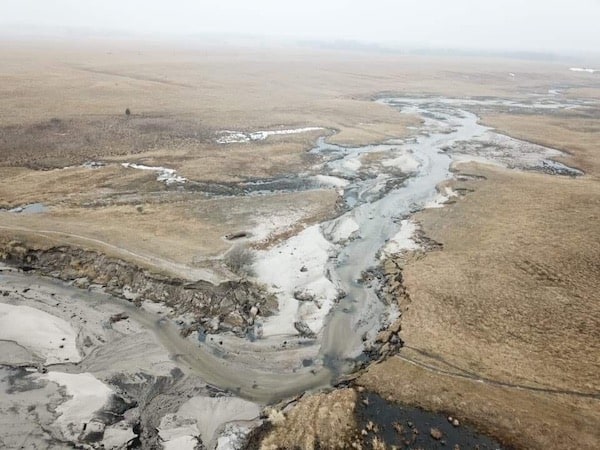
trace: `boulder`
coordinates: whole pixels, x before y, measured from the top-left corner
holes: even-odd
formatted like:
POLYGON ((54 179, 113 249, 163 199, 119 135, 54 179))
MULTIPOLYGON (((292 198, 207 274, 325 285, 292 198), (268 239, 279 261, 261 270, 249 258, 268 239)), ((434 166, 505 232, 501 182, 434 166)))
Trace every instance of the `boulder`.
POLYGON ((315 299, 315 294, 310 291, 311 290, 305 289, 296 289, 293 294, 295 299, 299 301, 314 301, 315 299))

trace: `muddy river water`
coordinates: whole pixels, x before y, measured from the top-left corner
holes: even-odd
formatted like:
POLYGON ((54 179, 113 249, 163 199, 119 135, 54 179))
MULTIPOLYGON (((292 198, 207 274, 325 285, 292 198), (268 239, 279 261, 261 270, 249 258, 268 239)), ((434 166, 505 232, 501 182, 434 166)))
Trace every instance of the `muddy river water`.
MULTIPOLYGON (((199 342, 196 337, 182 338, 177 325, 148 308, 139 308, 98 291, 84 291, 33 275, 7 270, 0 274, 2 288, 23 293, 19 301, 52 313, 51 303, 57 298, 77 309, 77 319, 69 318, 75 328, 82 327, 110 342, 110 332, 98 324, 96 332, 92 328, 99 317, 113 311, 126 311, 137 329, 144 329, 165 352, 148 371, 157 371, 157 367, 176 368, 234 396, 263 405, 331 384, 354 369, 381 328, 398 318, 397 308, 382 301, 378 295, 379 283, 376 278, 365 279, 365 274, 380 267, 383 255, 413 249, 417 245, 406 232, 413 212, 426 207, 438 207, 454 193, 435 189, 440 183, 452 177, 451 163, 465 161, 487 162, 511 168, 574 176, 582 173, 551 160, 562 154, 558 151, 510 138, 479 124, 475 111, 487 108, 507 108, 530 111, 574 108, 578 103, 553 99, 517 102, 495 100, 465 100, 441 98, 386 98, 378 101, 407 114, 418 114, 423 121, 410 137, 379 144, 351 148, 328 144, 323 137, 311 152, 320 156, 321 163, 303 177, 314 185, 335 187, 344 199, 345 212, 334 220, 320 224, 279 245, 277 249, 260 253, 256 265, 257 277, 277 292, 281 314, 257 322, 256 328, 264 338, 251 341, 236 337, 224 336, 199 342), (310 338, 297 336, 298 327, 310 334, 310 338), (322 259, 314 256, 323 252, 322 259)), ((49 369, 73 373, 89 371, 104 379, 109 379, 111 359, 100 350, 85 352, 82 362, 76 365, 66 361, 49 369)), ((139 342, 138 360, 132 360, 142 370, 149 359, 141 361, 150 350, 139 342)), ((228 422, 226 413, 221 419, 228 422)))

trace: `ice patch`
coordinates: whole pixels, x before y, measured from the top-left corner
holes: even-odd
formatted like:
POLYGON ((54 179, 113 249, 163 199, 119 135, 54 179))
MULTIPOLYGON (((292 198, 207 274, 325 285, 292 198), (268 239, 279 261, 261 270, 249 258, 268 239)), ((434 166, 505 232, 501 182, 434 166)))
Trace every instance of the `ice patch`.
POLYGON ((219 132, 220 136, 216 140, 217 143, 222 144, 241 143, 264 140, 271 136, 278 135, 285 135, 298 134, 313 131, 322 130, 325 128, 319 127, 306 127, 302 128, 277 130, 267 130, 248 133, 240 132, 239 131, 225 130, 219 132))
POLYGON ((157 181, 163 182, 167 185, 178 184, 182 184, 188 181, 187 179, 181 176, 177 175, 176 170, 157 166, 149 166, 132 163, 121 163, 122 167, 127 168, 157 172, 157 181))
POLYGON ((275 287, 277 294, 279 306, 279 312, 275 315, 264 319, 263 326, 263 337, 288 334, 298 335, 293 322, 304 321, 313 332, 317 333, 323 328, 323 320, 333 305, 339 293, 334 285, 326 276, 326 265, 333 245, 322 235, 319 224, 310 227, 278 246, 264 252, 259 252, 254 268, 259 279, 268 285, 275 287), (300 302, 293 297, 295 291, 306 291, 314 294, 316 302, 300 302))
POLYGON ((9 210, 1 209, 0 208, 0 212, 5 212, 7 211, 12 213, 25 214, 37 214, 47 212, 48 208, 44 204, 40 203, 33 203, 27 205, 16 207, 9 210))
POLYGON ((89 373, 73 374, 58 372, 49 372, 39 378, 46 379, 65 387, 67 394, 71 398, 58 407, 57 411, 60 415, 56 421, 62 432, 69 440, 75 441, 83 430, 84 425, 88 423, 93 417, 95 413, 103 407, 108 401, 113 393, 111 389, 89 373))
POLYGON ((40 357, 45 360, 45 364, 50 364, 68 362, 77 362, 82 361, 76 345, 77 334, 70 324, 62 319, 34 308, 26 306, 16 306, 0 303, 0 339, 14 341, 33 352, 40 357))
POLYGON ((402 220, 400 230, 396 235, 391 238, 382 250, 381 259, 385 259, 391 255, 397 254, 403 251, 413 251, 421 247, 412 239, 416 231, 416 226, 411 220, 402 220))

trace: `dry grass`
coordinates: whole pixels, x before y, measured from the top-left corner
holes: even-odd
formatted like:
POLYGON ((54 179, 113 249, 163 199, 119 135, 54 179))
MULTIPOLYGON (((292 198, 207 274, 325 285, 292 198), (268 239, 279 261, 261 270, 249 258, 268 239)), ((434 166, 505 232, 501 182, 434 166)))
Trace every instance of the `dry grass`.
POLYGON ((361 123, 351 126, 342 128, 339 132, 328 139, 330 143, 346 146, 359 146, 383 142, 389 139, 407 137, 411 132, 410 127, 415 127, 420 124, 420 120, 413 116, 405 115, 398 115, 397 120, 393 123, 361 123))
POLYGON ((403 337, 407 347, 400 355, 438 370, 539 389, 574 391, 573 395, 531 393, 516 388, 504 389, 463 380, 456 382, 444 375, 429 374, 424 378, 422 369, 409 368, 393 359, 376 368, 361 382, 399 400, 460 414, 524 448, 565 448, 564 432, 577 448, 595 448, 600 421, 598 399, 581 399, 576 392, 600 395, 600 305, 597 300, 600 289, 600 229, 597 225, 600 214, 600 184, 592 177, 579 179, 520 173, 482 166, 463 166, 462 170, 485 176, 487 180, 455 183, 455 188, 473 190, 455 204, 439 210, 428 210, 416 216, 427 236, 443 244, 443 251, 430 253, 409 263, 404 270, 404 282, 411 299, 403 318, 403 337), (405 388, 407 372, 416 379, 411 395, 405 388), (543 424, 562 424, 545 432, 543 424), (587 428, 578 432, 582 422, 587 428), (417 400, 415 392, 424 397, 417 400))
POLYGON ((562 160, 567 164, 578 167, 597 179, 600 175, 600 122, 597 115, 590 117, 582 117, 566 114, 559 116, 528 115, 525 117, 521 115, 502 114, 490 115, 482 115, 482 122, 514 137, 569 152, 571 157, 562 160))
POLYGON ((600 361, 588 355, 600 355, 600 306, 595 300, 600 287, 600 229, 595 225, 600 213, 600 184, 592 180, 550 179, 546 176, 503 172, 497 169, 479 169, 489 181, 462 183, 462 187, 477 189, 455 205, 438 212, 426 212, 417 216, 428 236, 444 244, 444 249, 411 264, 404 271, 406 285, 414 301, 404 317, 404 334, 409 345, 443 356, 451 361, 462 361, 461 367, 508 381, 545 385, 566 389, 600 391, 600 382, 595 375, 600 371, 600 361))
MULTIPOLYGON (((338 194, 333 190, 317 190, 296 193, 238 198, 232 197, 216 199, 186 198, 178 202, 176 197, 162 203, 145 203, 142 197, 134 204, 114 205, 95 208, 55 207, 43 215, 19 215, 0 212, 0 226, 22 227, 35 231, 56 231, 98 240, 135 253, 154 256, 183 264, 192 264, 205 258, 219 256, 233 244, 224 239, 225 235, 234 232, 259 230, 264 227, 274 227, 280 219, 286 230, 285 217, 291 217, 289 227, 299 224, 310 224, 319 222, 334 214, 338 194), (143 212, 138 211, 137 205, 143 205, 143 212)), ((107 247, 85 240, 73 238, 66 241, 106 252, 107 247)), ((132 255, 118 255, 131 260, 132 255)), ((52 241, 56 245, 56 235, 52 241)))
POLYGON ((335 449, 342 449, 349 448, 349 437, 355 432, 356 426, 354 412, 357 396, 355 391, 351 389, 341 389, 327 394, 317 394, 302 399, 295 408, 291 410, 283 420, 274 421, 274 429, 264 437, 260 446, 261 450, 291 449, 296 448, 311 450, 320 448, 335 449))

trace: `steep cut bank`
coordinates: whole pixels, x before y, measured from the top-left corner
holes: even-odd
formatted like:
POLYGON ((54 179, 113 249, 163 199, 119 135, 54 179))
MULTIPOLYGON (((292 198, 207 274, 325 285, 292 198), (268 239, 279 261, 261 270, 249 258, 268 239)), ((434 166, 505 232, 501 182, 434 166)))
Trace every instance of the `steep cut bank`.
POLYGON ((176 315, 190 317, 181 333, 185 334, 200 329, 217 333, 230 332, 244 338, 253 324, 257 309, 265 316, 271 315, 277 306, 273 296, 262 287, 246 280, 228 281, 215 285, 205 281, 192 282, 152 272, 120 259, 113 258, 97 252, 74 247, 64 246, 42 248, 30 247, 24 242, 0 238, 0 259, 11 266, 72 283, 76 288, 87 289, 91 287, 100 288, 111 295, 131 301, 138 306, 143 301, 157 302, 174 309, 176 315))

